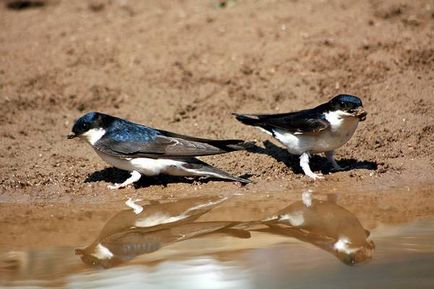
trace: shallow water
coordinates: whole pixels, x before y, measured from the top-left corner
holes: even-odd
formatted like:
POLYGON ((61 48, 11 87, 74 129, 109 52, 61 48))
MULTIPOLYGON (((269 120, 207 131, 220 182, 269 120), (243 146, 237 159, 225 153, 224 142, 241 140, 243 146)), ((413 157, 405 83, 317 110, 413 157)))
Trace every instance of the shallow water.
POLYGON ((287 207, 268 214, 265 218, 238 221, 219 215, 210 215, 210 210, 226 205, 227 198, 211 197, 185 199, 177 202, 145 206, 141 212, 128 209, 121 211, 108 220, 104 226, 95 233, 94 242, 86 247, 60 247, 32 248, 30 241, 27 249, 11 251, 6 246, 0 247, 0 285, 4 287, 37 288, 51 287, 70 288, 434 288, 434 219, 425 219, 406 224, 377 226, 370 234, 356 216, 331 200, 311 200, 307 195, 307 200, 291 202, 287 207))

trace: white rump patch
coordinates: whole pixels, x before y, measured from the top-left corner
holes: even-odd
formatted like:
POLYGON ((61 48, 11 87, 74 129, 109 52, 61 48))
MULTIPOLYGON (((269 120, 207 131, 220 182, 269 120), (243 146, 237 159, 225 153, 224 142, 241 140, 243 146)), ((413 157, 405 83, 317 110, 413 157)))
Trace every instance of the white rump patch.
POLYGON ((273 129, 274 134, 276 139, 278 140, 283 144, 289 147, 297 147, 299 142, 299 138, 295 136, 293 135, 295 134, 286 131, 277 129, 273 129))
POLYGON ((92 145, 94 145, 97 141, 103 137, 106 132, 103 128, 93 128, 82 134, 81 137, 84 137, 87 141, 89 143, 92 145))
POLYGON ((95 248, 94 253, 90 254, 93 256, 99 259, 110 259, 114 256, 112 252, 106 247, 99 243, 98 244, 95 248))

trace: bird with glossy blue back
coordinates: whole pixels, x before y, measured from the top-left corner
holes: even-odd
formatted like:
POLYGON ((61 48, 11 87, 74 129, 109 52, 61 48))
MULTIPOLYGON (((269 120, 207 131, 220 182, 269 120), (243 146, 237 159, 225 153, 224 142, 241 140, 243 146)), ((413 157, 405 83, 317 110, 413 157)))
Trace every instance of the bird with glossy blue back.
POLYGON ((106 162, 120 169, 131 172, 130 178, 119 184, 110 185, 109 188, 116 189, 127 186, 139 180, 142 175, 152 176, 162 174, 181 176, 192 176, 217 178, 235 181, 243 183, 251 182, 243 178, 232 176, 225 172, 207 164, 195 157, 209 155, 220 154, 238 150, 243 150, 252 145, 241 140, 214 140, 192 137, 152 128, 109 115, 97 112, 89 112, 81 117, 76 121, 68 138, 79 137, 89 143, 100 157, 106 162))

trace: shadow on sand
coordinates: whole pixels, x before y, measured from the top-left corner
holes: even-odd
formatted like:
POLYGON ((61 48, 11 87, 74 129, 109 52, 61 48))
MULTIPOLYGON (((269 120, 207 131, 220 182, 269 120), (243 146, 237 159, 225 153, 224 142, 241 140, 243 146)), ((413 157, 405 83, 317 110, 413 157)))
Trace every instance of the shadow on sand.
MULTIPOLYGON (((299 164, 299 156, 289 154, 285 149, 278 146, 269 141, 263 143, 265 148, 260 147, 255 145, 248 149, 249 152, 268 155, 272 157, 277 161, 282 162, 296 174, 304 174, 299 164)), ((135 189, 156 185, 161 185, 166 186, 172 183, 186 183, 190 184, 201 183, 206 183, 214 180, 231 182, 230 180, 207 178, 179 177, 164 175, 150 177, 148 176, 143 176, 139 181, 134 184, 135 189)), ((110 183, 121 183, 127 179, 130 175, 130 173, 126 171, 111 167, 94 172, 87 176, 85 183, 104 181, 110 183)), ((354 159, 342 159, 337 161, 340 165, 345 168, 343 171, 348 171, 356 169, 376 170, 378 166, 377 163, 369 161, 361 161, 354 159)), ((318 155, 313 155, 310 159, 310 166, 313 171, 321 171, 321 173, 326 174, 334 171, 326 158, 318 155)), ((248 178, 253 175, 244 175, 239 177, 248 178)))
MULTIPOLYGON (((287 150, 281 147, 280 147, 269 141, 263 141, 264 148, 256 146, 248 149, 249 152, 268 155, 272 157, 276 160, 284 163, 288 167, 296 174, 304 174, 299 164, 299 156, 295 155, 289 154, 287 150)), ((354 159, 341 159, 337 161, 339 165, 345 168, 345 169, 341 171, 349 171, 355 169, 377 170, 378 164, 376 162, 366 161, 361 161, 354 159)), ((310 159, 310 166, 313 171, 321 171, 321 173, 326 174, 333 172, 333 169, 325 157, 318 155, 313 155, 310 159)))
MULTIPOLYGON (((137 189, 151 186, 156 185, 161 185, 165 187, 169 184, 174 183, 185 183, 189 184, 206 183, 213 181, 233 182, 234 181, 222 179, 208 178, 181 177, 165 175, 164 174, 156 176, 142 176, 142 178, 133 185, 137 189)), ((130 173, 127 171, 119 169, 114 167, 110 167, 92 173, 88 175, 84 182, 89 183, 103 181, 109 183, 121 183, 130 177, 130 173)), ((239 177, 248 178, 252 176, 247 174, 239 177)))

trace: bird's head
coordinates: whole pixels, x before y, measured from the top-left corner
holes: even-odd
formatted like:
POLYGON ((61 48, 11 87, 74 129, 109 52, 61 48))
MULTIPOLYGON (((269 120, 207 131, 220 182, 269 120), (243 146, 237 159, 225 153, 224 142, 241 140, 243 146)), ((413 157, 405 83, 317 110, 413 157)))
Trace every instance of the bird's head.
POLYGON ((364 121, 366 118, 367 112, 364 110, 362 102, 360 98, 356 96, 344 94, 340 94, 331 99, 328 103, 328 105, 331 111, 340 111, 344 115, 356 117, 361 121, 364 121))
POLYGON ((68 135, 68 139, 72 139, 72 138, 85 136, 92 135, 98 132, 103 132, 110 124, 114 118, 108 115, 97 112, 89 112, 79 118, 73 125, 72 132, 68 135))

